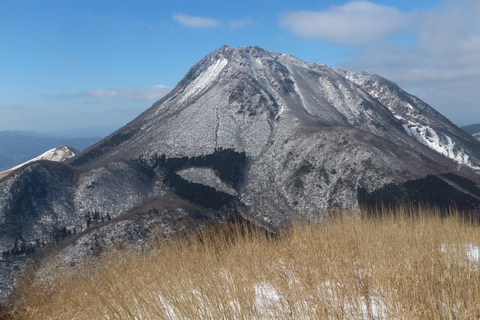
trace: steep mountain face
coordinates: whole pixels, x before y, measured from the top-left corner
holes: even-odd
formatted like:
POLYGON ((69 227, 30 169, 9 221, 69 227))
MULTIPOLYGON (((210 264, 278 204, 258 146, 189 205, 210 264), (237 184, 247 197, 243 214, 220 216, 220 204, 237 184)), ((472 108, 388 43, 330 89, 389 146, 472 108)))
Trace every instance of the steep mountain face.
MULTIPOLYGON (((77 162, 89 166, 135 158, 149 160, 160 155, 171 157, 189 157, 210 154, 217 148, 231 149, 245 153, 250 160, 246 180, 235 195, 256 215, 273 224, 279 224, 293 212, 317 211, 332 206, 356 206, 357 186, 372 190, 392 182, 400 182, 462 167, 469 174, 478 169, 480 156, 478 143, 429 106, 382 77, 361 72, 357 73, 301 61, 291 56, 272 52, 256 47, 229 48, 223 46, 195 65, 171 93, 121 130, 81 156, 77 162)), ((192 181, 201 182, 200 173, 192 181)))
POLYGON ((272 52, 256 47, 232 48, 225 46, 210 54, 196 64, 170 93, 130 123, 64 164, 39 162, 28 165, 0 180, 0 226, 5 233, 0 233, 0 247, 4 253, 5 270, 2 274, 9 275, 12 263, 24 257, 26 251, 56 242, 62 243, 67 257, 91 253, 116 237, 139 239, 159 225, 160 232, 173 232, 181 226, 197 227, 241 216, 274 232, 288 225, 297 218, 318 219, 326 208, 339 207, 359 208, 362 203, 375 203, 387 197, 391 200, 409 200, 460 204, 465 208, 476 210, 479 206, 480 192, 475 185, 480 182, 480 143, 421 101, 382 77, 305 62, 288 55, 272 52))

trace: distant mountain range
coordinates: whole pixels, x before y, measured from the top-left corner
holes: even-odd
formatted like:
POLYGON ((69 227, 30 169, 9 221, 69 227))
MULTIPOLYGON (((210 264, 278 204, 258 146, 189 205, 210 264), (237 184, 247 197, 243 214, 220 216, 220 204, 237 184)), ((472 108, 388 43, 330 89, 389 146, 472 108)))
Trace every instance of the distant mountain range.
POLYGON ((68 145, 75 149, 82 151, 100 140, 102 137, 76 138, 64 138, 54 137, 42 134, 20 131, 0 131, 0 171, 4 171, 38 156, 50 149, 63 145, 68 145))
POLYGON ((478 140, 480 140, 480 123, 476 123, 478 124, 475 124, 463 127, 461 128, 464 130, 468 133, 472 135, 478 140))
MULTIPOLYGON (((38 161, 27 165, 0 179, 0 249, 3 253, 0 268, 0 286, 4 295, 11 290, 16 268, 28 264, 35 251, 54 245, 67 262, 97 253, 119 238, 137 242, 155 233, 170 234, 235 219, 244 219, 271 232, 281 232, 297 220, 319 220, 327 210, 345 208, 356 210, 406 203, 424 203, 444 208, 454 205, 467 214, 478 216, 480 211, 480 143, 421 100, 399 88, 396 84, 380 76, 301 61, 290 55, 273 52, 257 47, 233 48, 224 45, 198 62, 170 93, 129 123, 66 162, 38 161)), ((66 144, 82 149, 69 141, 53 145, 66 144)))

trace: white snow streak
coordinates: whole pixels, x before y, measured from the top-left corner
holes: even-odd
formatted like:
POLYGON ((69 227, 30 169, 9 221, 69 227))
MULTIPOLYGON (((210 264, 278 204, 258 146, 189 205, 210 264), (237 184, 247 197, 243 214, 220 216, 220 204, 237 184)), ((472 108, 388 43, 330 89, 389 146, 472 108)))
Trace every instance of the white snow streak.
POLYGON ((407 124, 403 124, 405 131, 410 135, 416 138, 420 142, 428 147, 449 158, 461 165, 465 165, 477 170, 479 170, 480 168, 473 165, 470 160, 469 156, 462 147, 458 146, 454 140, 450 136, 443 134, 439 135, 436 131, 429 126, 411 122, 407 124))
POLYGON ((195 96, 208 86, 211 82, 215 80, 215 79, 222 70, 228 63, 228 59, 220 59, 210 66, 196 78, 186 87, 180 100, 180 103, 186 100, 190 97, 195 96))
POLYGON ((476 170, 480 170, 480 167, 473 165, 468 154, 464 148, 456 143, 451 137, 442 133, 438 134, 433 128, 428 125, 424 125, 410 121, 397 114, 393 113, 397 119, 403 122, 402 126, 407 133, 415 138, 420 142, 431 149, 457 162, 460 166, 465 165, 476 170))

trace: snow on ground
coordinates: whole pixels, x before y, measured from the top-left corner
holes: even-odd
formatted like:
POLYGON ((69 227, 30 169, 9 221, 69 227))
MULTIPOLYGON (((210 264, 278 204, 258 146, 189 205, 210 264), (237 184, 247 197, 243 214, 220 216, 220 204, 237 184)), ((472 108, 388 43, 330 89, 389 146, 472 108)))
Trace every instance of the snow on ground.
MULTIPOLYGON (((465 243, 459 246, 455 246, 444 244, 440 245, 440 251, 446 254, 452 253, 456 253, 462 256, 466 257, 467 263, 477 264, 480 263, 480 246, 473 243, 465 243)), ((464 262, 456 261, 463 266, 464 262)))
POLYGON ((471 262, 480 262, 480 247, 477 245, 470 243, 464 245, 464 248, 468 258, 471 262))
POLYGON ((190 83, 188 85, 185 89, 181 98, 179 102, 180 103, 195 95, 199 93, 209 85, 218 75, 222 70, 228 63, 228 59, 220 59, 210 66, 196 78, 190 83))
MULTIPOLYGON (((458 144, 449 136, 442 133, 437 133, 430 125, 417 122, 413 122, 394 112, 393 113, 394 117, 402 122, 402 125, 406 133, 413 137, 418 141, 448 158, 452 159, 460 165, 465 165, 476 170, 480 170, 480 167, 473 165, 470 159, 470 157, 462 146, 458 144)), ((413 107, 409 104, 406 105, 408 115, 411 116, 415 111, 413 107)), ((422 120, 427 122, 429 121, 422 116, 417 116, 422 120)))
POLYGON ((190 182, 194 183, 198 183, 209 186, 219 191, 235 196, 237 193, 235 189, 230 186, 226 184, 219 178, 217 173, 213 169, 209 168, 199 167, 192 167, 190 168, 182 169, 176 172, 179 175, 184 179, 190 182))
MULTIPOLYGON (((343 301, 338 295, 338 290, 341 285, 327 281, 319 285, 319 290, 323 291, 322 298, 326 298, 329 305, 338 306, 343 312, 344 319, 356 320, 387 319, 387 304, 381 296, 375 293, 368 297, 361 296, 349 301, 343 301)), ((254 306, 257 316, 247 319, 252 320, 266 320, 275 319, 279 317, 286 318, 293 314, 301 314, 303 309, 308 315, 309 301, 297 301, 292 305, 287 300, 269 281, 263 281, 258 283, 254 286, 255 298, 254 306)), ((185 296, 181 303, 194 303, 198 306, 197 309, 202 315, 201 319, 211 319, 215 313, 210 312, 208 306, 212 301, 205 301, 200 291, 196 290, 192 290, 184 295, 185 296)), ((164 297, 160 294, 155 294, 149 302, 158 304, 165 313, 166 319, 175 320, 185 318, 175 313, 175 307, 164 297)), ((216 307, 238 311, 238 314, 242 314, 239 301, 233 300, 228 303, 228 308, 220 305, 216 307)), ((151 319, 147 312, 143 312, 139 310, 135 318, 136 320, 151 319)), ((311 319, 307 316, 301 319, 311 319)))
POLYGON ((408 124, 403 124, 405 131, 410 135, 416 138, 420 142, 430 148, 462 165, 468 166, 476 170, 480 170, 480 167, 474 166, 471 162, 469 156, 464 149, 460 146, 449 136, 441 133, 440 135, 432 128, 427 125, 423 125, 409 121, 408 124))
MULTIPOLYGON (((285 287, 277 287, 271 282, 266 280, 257 282, 253 286, 254 298, 253 307, 255 316, 246 316, 242 311, 242 305, 238 299, 234 298, 228 302, 212 301, 199 290, 192 289, 185 293, 168 299, 159 292, 151 294, 149 298, 141 300, 147 300, 151 303, 156 304, 164 311, 167 318, 172 320, 183 319, 185 317, 177 313, 176 306, 184 304, 196 306, 199 318, 210 319, 223 312, 235 318, 235 313, 239 318, 251 320, 286 319, 296 315, 302 319, 312 319, 316 317, 315 312, 316 302, 321 298, 328 310, 333 309, 332 314, 326 314, 325 319, 335 319, 341 315, 342 319, 355 320, 389 319, 389 311, 393 312, 396 306, 387 299, 387 294, 380 288, 369 287, 366 294, 362 294, 351 296, 352 289, 346 283, 326 280, 319 283, 311 295, 297 301, 291 301, 289 297, 290 290, 303 287, 293 271, 288 268, 281 260, 271 266, 286 276, 287 283, 285 287), (214 306, 219 309, 215 312, 211 309, 212 303, 221 303, 214 306)), ((441 244, 439 248, 440 252, 445 254, 445 258, 464 266, 469 266, 477 270, 480 262, 480 246, 473 243, 466 243, 458 245, 441 244)), ((354 271, 359 280, 369 274, 369 270, 359 269, 354 271)), ((151 319, 150 315, 139 310, 135 318, 136 320, 151 319)), ((220 275, 229 279, 228 271, 224 270, 220 275)), ((228 288, 223 288, 224 294, 229 294, 228 288)), ((362 285, 360 280, 357 286, 362 285)), ((232 293, 233 298, 236 293, 232 293)))
POLYGON ((7 174, 17 169, 35 161, 43 160, 47 160, 51 161, 60 162, 64 161, 75 156, 75 153, 69 148, 65 146, 61 146, 49 150, 38 156, 34 158, 16 166, 6 171, 0 172, 0 178, 4 173, 7 174))

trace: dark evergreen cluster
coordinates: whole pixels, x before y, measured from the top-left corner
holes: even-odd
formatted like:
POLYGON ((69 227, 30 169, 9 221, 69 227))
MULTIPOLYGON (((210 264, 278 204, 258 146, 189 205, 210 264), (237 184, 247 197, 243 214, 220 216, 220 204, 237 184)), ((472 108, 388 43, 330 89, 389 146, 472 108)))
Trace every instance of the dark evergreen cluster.
POLYGON ((62 228, 56 227, 55 226, 52 232, 52 236, 56 243, 62 239, 66 238, 66 237, 76 233, 76 229, 70 230, 65 227, 60 227, 62 228))
POLYGON ((190 167, 207 167, 213 169, 224 183, 228 184, 233 187, 234 187, 241 177, 243 168, 245 167, 247 158, 245 152, 237 152, 231 149, 216 148, 214 153, 195 157, 167 158, 163 155, 159 157, 157 155, 154 160, 155 165, 161 166, 170 172, 190 167))
POLYGON ((98 223, 111 220, 111 218, 110 214, 107 213, 106 215, 101 214, 98 210, 92 211, 94 212, 88 211, 85 215, 85 220, 87 228, 91 227, 90 226, 98 224, 98 223))
POLYGON ((213 208, 217 209, 234 200, 236 198, 226 193, 217 191, 217 190, 211 187, 196 183, 192 183, 182 178, 174 172, 169 171, 164 181, 170 186, 174 188, 176 194, 194 203, 197 203, 207 208, 213 208))
POLYGON ((37 249, 43 247, 48 243, 53 242, 53 241, 57 243, 61 240, 73 234, 77 234, 76 228, 70 229, 66 227, 62 227, 54 226, 50 234, 50 242, 41 241, 40 239, 36 239, 35 242, 27 242, 21 237, 15 240, 13 248, 2 252, 2 258, 6 259, 12 256, 26 254, 34 253, 37 249))
POLYGON ((17 239, 14 243, 14 245, 12 249, 8 250, 2 252, 2 258, 5 259, 11 256, 19 255, 24 254, 29 254, 35 252, 36 248, 36 245, 31 243, 26 243, 24 239, 23 238, 21 239, 17 239))
POLYGON ((305 160, 302 164, 300 168, 295 171, 294 175, 295 179, 294 180, 294 186, 297 188, 301 188, 305 187, 303 182, 302 177, 312 172, 315 168, 309 161, 305 160))
POLYGON ((394 183, 388 184, 379 189, 369 192, 365 189, 360 187, 357 191, 357 197, 360 207, 368 209, 379 209, 383 207, 389 208, 404 204, 425 205, 434 206, 443 209, 448 209, 454 207, 462 211, 467 211, 479 207, 480 201, 471 196, 460 191, 436 176, 429 175, 424 178, 413 180, 398 184, 394 183))
POLYGON ((461 187, 462 188, 476 195, 480 196, 480 190, 475 183, 471 180, 467 178, 458 175, 454 173, 449 172, 447 173, 443 173, 442 176, 455 183, 461 187))
POLYGON ((196 183, 192 183, 182 178, 176 171, 191 167, 207 167, 213 169, 224 183, 231 185, 233 188, 238 183, 242 176, 242 171, 246 164, 247 159, 245 153, 240 153, 230 149, 217 148, 213 154, 194 157, 166 158, 165 155, 159 156, 155 156, 152 162, 155 167, 159 166, 165 169, 166 175, 164 180, 169 186, 174 188, 176 194, 190 201, 201 205, 208 208, 218 208, 235 199, 232 195, 218 191, 211 187, 196 183))
POLYGON ((79 166, 85 164, 94 159, 97 158, 111 150, 125 141, 129 139, 138 132, 138 128, 137 130, 130 130, 125 132, 121 131, 118 132, 108 139, 104 140, 101 144, 97 145, 87 152, 77 157, 73 160, 71 164, 75 166, 79 166))

